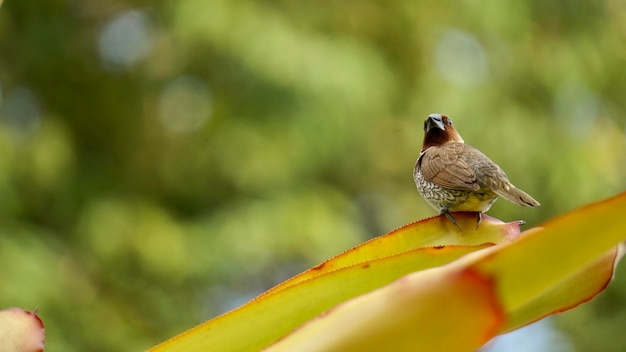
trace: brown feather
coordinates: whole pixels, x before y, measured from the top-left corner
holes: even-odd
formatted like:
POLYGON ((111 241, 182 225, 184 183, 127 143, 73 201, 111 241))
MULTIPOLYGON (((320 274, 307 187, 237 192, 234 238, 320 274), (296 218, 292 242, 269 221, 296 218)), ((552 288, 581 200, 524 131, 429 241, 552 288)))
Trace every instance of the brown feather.
POLYGON ((420 163, 421 171, 425 179, 445 188, 460 190, 475 191, 481 188, 477 180, 476 174, 463 157, 466 145, 455 142, 451 142, 443 145, 430 147, 424 151, 420 159, 420 163))

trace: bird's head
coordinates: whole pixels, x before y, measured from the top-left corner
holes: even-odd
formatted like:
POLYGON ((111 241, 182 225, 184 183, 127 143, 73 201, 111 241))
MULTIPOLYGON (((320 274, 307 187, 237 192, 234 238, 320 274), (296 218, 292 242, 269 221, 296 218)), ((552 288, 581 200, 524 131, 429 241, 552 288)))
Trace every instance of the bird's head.
POLYGON ((432 146, 439 146, 449 142, 457 142, 464 143, 464 141, 458 132, 454 128, 451 120, 448 116, 441 114, 430 114, 424 123, 424 138, 422 150, 423 151, 432 146))

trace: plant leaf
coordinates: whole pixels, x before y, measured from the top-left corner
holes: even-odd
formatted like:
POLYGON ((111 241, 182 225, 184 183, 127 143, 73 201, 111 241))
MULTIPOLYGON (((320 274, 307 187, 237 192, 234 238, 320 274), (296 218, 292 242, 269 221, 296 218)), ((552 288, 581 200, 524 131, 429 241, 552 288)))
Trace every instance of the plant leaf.
POLYGON ((514 239, 519 235, 522 222, 517 221, 505 223, 498 219, 485 215, 478 231, 475 227, 475 213, 455 213, 456 220, 463 229, 463 233, 459 232, 458 228, 446 218, 442 216, 433 217, 406 225, 388 233, 365 242, 302 273, 291 278, 263 293, 260 297, 273 293, 300 282, 308 280, 341 268, 381 258, 417 248, 435 248, 445 246, 474 246, 500 243, 514 239))
POLYGON ((519 234, 519 222, 505 223, 493 218, 485 216, 480 226, 477 230, 475 214, 455 214, 456 220, 464 230, 463 234, 444 217, 435 217, 405 226, 385 235, 366 242, 292 278, 277 286, 239 308, 200 325, 156 347, 151 351, 203 351, 210 347, 214 350, 229 351, 245 351, 261 349, 316 315, 346 300, 383 286, 409 273, 443 265, 451 262, 468 253, 510 240, 519 234))
POLYGON ((475 314, 483 321, 488 321, 488 315, 493 314, 494 322, 501 311, 507 316, 507 322, 486 336, 476 331, 477 337, 488 339, 496 334, 534 321, 548 314, 569 309, 592 298, 606 286, 620 252, 618 244, 626 237, 626 233, 618 220, 626 205, 626 194, 572 212, 548 222, 543 228, 526 231, 515 241, 469 254, 450 264, 434 269, 414 273, 378 290, 351 300, 310 321, 266 350, 281 351, 297 346, 302 351, 323 351, 377 350, 383 347, 388 350, 408 350, 412 347, 430 351, 462 351, 475 349, 469 339, 457 344, 459 330, 448 330, 466 323, 466 329, 473 329, 475 314), (464 274, 470 272, 492 284, 482 286, 492 291, 482 294, 495 298, 493 306, 500 309, 487 309, 482 313, 469 313, 469 309, 481 299, 471 294, 456 294, 448 291, 458 289, 453 282, 464 278, 464 274), (436 296, 454 297, 454 301, 438 306, 440 314, 424 315, 423 311, 437 302, 436 296), (438 327, 432 338, 414 339, 416 332, 408 333, 409 329, 431 328, 438 327), (400 315, 392 302, 402 296, 406 314, 400 315), (394 326, 378 334, 372 330, 378 328, 373 322, 384 322, 385 326, 394 326), (405 291, 398 294, 398 284, 407 281, 411 283, 405 291), (375 312, 369 307, 386 307, 375 312), (600 228, 601 235, 591 236, 600 228), (358 324, 355 329, 349 324, 358 324), (361 321, 370 322, 362 326, 361 321), (439 280, 432 280, 434 274, 439 280))
POLYGON ((456 352, 473 351, 488 341, 504 324, 505 318, 503 310, 498 304, 492 280, 472 270, 463 270, 450 273, 441 267, 410 274, 382 288, 344 303, 313 320, 287 337, 268 348, 266 352, 296 351, 303 352, 323 351, 330 352, 343 352, 347 351, 374 352, 383 350, 399 352, 406 351, 437 351, 456 352))
POLYGON ((522 306, 509 312, 507 322, 502 332, 506 332, 514 330, 547 316, 551 314, 562 312, 573 308, 591 299, 606 288, 612 277, 615 264, 621 257, 621 252, 618 248, 614 248, 593 263, 583 268, 566 279, 556 284, 551 288, 522 306))

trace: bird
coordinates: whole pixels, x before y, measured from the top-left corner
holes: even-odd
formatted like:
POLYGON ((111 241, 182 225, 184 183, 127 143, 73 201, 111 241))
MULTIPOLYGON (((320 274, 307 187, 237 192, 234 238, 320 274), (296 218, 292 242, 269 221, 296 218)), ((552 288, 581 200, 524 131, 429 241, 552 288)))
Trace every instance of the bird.
POLYGON ((443 114, 430 114, 424 122, 424 138, 422 148, 413 170, 414 181, 421 196, 433 207, 446 217, 461 230, 451 212, 475 212, 477 216, 477 229, 481 222, 483 213, 489 210, 493 203, 500 197, 520 206, 532 207, 539 206, 539 202, 525 192, 513 185, 500 167, 479 150, 466 144, 461 136, 454 127, 451 119, 443 114))

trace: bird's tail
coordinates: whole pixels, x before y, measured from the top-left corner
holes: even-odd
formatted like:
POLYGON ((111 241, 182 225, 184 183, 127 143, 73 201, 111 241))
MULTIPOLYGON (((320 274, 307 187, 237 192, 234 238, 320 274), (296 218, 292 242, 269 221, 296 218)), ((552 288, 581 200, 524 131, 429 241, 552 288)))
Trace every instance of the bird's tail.
POLYGON ((523 206, 532 207, 539 206, 540 204, 539 202, 525 192, 517 188, 510 183, 509 183, 499 189, 494 191, 495 193, 513 203, 523 206))

